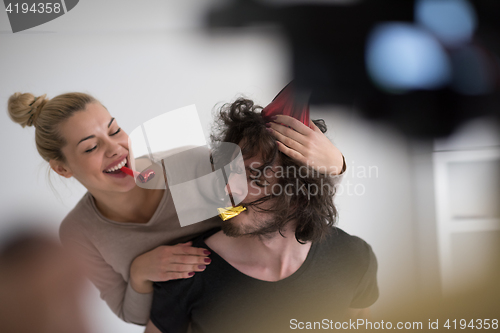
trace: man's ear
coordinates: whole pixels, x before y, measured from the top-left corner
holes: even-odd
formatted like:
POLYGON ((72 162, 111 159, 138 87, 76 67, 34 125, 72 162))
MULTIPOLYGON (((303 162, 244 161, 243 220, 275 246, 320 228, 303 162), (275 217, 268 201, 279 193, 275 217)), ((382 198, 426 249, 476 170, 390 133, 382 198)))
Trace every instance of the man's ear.
POLYGON ((54 171, 58 174, 66 178, 68 178, 72 177, 73 173, 72 172, 63 162, 54 160, 50 160, 49 163, 50 166, 53 171, 54 171))

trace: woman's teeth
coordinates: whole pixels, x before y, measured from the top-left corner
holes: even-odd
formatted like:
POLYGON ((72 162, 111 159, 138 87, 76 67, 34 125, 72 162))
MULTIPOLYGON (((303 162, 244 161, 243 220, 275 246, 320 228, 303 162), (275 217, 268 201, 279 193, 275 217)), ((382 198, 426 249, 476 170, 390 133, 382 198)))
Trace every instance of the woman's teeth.
POLYGON ((106 172, 112 172, 122 168, 127 162, 127 161, 126 157, 123 161, 114 167, 107 170, 104 171, 106 172))

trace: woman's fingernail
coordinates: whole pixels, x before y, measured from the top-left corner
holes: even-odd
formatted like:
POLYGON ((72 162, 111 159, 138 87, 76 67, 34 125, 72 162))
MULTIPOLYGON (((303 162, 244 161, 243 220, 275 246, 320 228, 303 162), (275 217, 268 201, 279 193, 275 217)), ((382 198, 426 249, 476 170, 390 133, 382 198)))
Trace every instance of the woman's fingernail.
POLYGON ((188 273, 188 276, 192 276, 196 273, 195 272, 192 272, 188 273))
POLYGON ((270 128, 266 128, 266 130, 270 133, 274 132, 272 131, 274 130, 270 128))
POLYGON ((277 119, 277 116, 273 116, 269 118, 274 121, 275 120, 277 119))
POLYGON ((204 265, 198 265, 198 269, 204 269, 207 267, 204 265))
POLYGON ((211 259, 209 258, 205 258, 204 261, 206 263, 210 263, 211 261, 211 259))
POLYGON ((266 123, 265 125, 267 128, 271 127, 271 124, 270 123, 266 123))
POLYGON ((203 250, 205 251, 203 253, 207 255, 211 254, 211 252, 207 250, 203 250))

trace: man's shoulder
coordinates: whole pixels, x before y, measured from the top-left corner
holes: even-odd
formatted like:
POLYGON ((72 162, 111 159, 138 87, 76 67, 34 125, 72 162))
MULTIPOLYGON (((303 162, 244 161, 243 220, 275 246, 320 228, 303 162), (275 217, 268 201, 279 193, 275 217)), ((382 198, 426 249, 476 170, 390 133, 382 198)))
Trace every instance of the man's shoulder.
POLYGON ((193 245, 193 247, 201 247, 209 249, 205 242, 206 239, 210 237, 222 229, 220 227, 216 227, 211 229, 210 229, 197 236, 192 239, 193 245))
POLYGON ((358 236, 352 235, 337 227, 332 227, 331 232, 317 245, 321 250, 335 255, 350 257, 362 257, 366 258, 369 257, 372 250, 370 245, 364 240, 358 236))
MULTIPOLYGON (((155 282, 154 285, 156 291, 159 292, 162 290, 169 290, 170 293, 172 289, 173 290, 181 290, 184 288, 191 288, 202 280, 198 278, 203 274, 206 276, 214 273, 214 269, 208 269, 205 271, 197 273, 192 277, 187 279, 183 279, 173 280, 162 282, 155 282)), ((191 239, 193 247, 200 248, 204 248, 208 250, 213 251, 206 245, 205 240, 222 229, 220 227, 216 227, 206 231, 199 235, 191 239)), ((213 256, 211 264, 208 267, 212 268, 219 263, 218 256, 213 256)))
POLYGON ((338 241, 336 242, 341 242, 349 244, 356 246, 357 245, 368 244, 363 239, 357 236, 349 234, 349 233, 340 228, 336 227, 332 227, 330 232, 326 235, 325 240, 325 241, 329 242, 338 241))

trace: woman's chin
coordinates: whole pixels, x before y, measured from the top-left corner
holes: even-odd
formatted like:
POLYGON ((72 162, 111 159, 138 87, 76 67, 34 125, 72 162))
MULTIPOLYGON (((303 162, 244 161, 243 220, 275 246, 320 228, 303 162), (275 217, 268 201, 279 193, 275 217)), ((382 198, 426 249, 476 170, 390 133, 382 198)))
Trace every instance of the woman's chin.
POLYGON ((105 191, 122 192, 128 192, 136 187, 135 179, 132 177, 122 172, 116 174, 104 174, 102 181, 95 186, 105 191))

